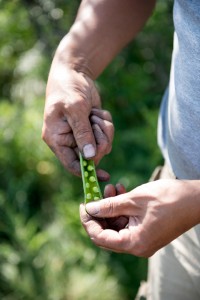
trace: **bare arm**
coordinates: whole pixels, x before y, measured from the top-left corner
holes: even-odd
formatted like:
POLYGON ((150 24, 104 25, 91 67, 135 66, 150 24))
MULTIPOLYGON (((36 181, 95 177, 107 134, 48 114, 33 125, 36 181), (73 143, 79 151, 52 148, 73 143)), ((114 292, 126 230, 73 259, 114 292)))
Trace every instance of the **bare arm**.
POLYGON ((93 1, 83 0, 80 6, 76 20, 69 33, 63 40, 58 48, 58 52, 65 61, 71 63, 72 62, 94 79, 96 79, 99 75, 122 48, 128 44, 136 35, 143 26, 151 14, 155 4, 155 0, 123 0, 101 0, 93 1))
MULTIPOLYGON (((60 43, 55 54, 50 71, 47 85, 43 129, 42 135, 44 140, 55 153, 65 167, 71 172, 76 175, 80 174, 79 160, 77 154, 79 149, 86 158, 94 158, 96 164, 100 161, 102 157, 111 151, 114 129, 111 117, 108 112, 101 114, 101 120, 98 120, 102 125, 101 128, 102 133, 98 143, 91 126, 91 117, 93 109, 101 109, 101 103, 99 95, 93 82, 105 68, 119 51, 131 40, 135 37, 136 33, 140 30, 151 13, 156 0, 122 0, 82 0, 76 19, 69 32, 60 43)), ((101 178, 107 180, 107 175, 103 174, 101 178)), ((96 123, 97 119, 96 117, 94 123, 96 123)))

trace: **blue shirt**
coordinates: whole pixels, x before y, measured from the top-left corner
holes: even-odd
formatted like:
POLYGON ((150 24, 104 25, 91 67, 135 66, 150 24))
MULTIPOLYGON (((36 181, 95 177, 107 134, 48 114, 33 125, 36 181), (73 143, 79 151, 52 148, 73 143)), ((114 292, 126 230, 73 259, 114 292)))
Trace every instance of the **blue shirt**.
POLYGON ((164 95, 160 111, 158 130, 158 142, 165 159, 171 167, 175 175, 180 179, 200 179, 200 0, 175 0, 173 14, 175 31, 174 36, 174 46, 172 58, 169 86, 164 95))

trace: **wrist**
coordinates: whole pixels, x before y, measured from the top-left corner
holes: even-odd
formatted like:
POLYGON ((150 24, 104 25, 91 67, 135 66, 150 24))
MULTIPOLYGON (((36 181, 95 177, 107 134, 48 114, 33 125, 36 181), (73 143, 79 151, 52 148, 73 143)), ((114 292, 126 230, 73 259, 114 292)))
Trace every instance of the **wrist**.
POLYGON ((94 72, 91 67, 88 59, 88 55, 86 54, 84 50, 83 50, 77 45, 74 36, 69 33, 61 40, 58 46, 54 57, 54 61, 58 63, 63 65, 70 70, 85 74, 85 75, 94 80, 96 76, 95 76, 94 72))
POLYGON ((185 180, 186 186, 188 201, 192 203, 191 204, 190 206, 193 213, 193 217, 195 224, 193 225, 196 225, 200 223, 200 181, 198 180, 187 180, 186 182, 185 180))

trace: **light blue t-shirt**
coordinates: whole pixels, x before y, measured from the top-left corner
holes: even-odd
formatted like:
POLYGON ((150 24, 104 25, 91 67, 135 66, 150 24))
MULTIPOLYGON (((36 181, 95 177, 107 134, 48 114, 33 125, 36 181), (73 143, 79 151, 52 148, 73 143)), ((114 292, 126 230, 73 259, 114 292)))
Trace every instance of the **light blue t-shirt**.
POLYGON ((174 37, 174 48, 172 58, 169 86, 163 98, 160 113, 158 131, 158 142, 165 159, 171 167, 175 175, 180 179, 200 179, 200 0, 175 0, 173 13, 175 30, 174 37))

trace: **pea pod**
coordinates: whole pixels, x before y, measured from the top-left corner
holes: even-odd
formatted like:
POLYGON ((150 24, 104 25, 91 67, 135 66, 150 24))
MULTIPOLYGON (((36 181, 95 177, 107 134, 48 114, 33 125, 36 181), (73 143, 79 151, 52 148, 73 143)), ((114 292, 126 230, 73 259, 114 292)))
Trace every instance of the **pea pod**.
POLYGON ((84 200, 85 204, 91 201, 103 199, 101 192, 98 181, 96 173, 94 161, 92 160, 85 160, 80 152, 80 162, 82 178, 84 194, 84 200))

